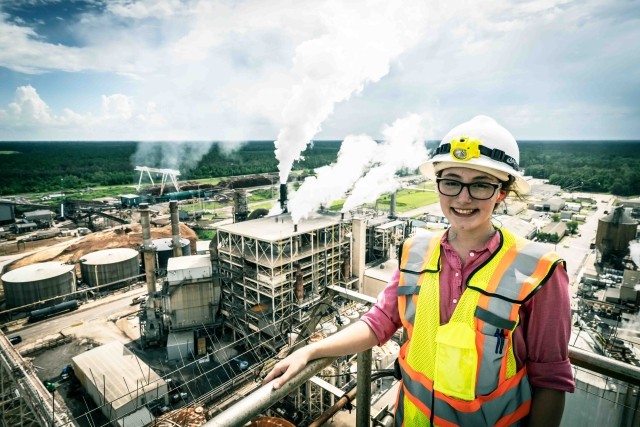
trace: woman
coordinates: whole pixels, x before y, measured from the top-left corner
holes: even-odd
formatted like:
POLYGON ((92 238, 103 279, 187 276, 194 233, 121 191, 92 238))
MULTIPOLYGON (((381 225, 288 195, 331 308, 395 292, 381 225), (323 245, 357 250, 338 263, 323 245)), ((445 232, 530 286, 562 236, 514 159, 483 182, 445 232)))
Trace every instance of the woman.
POLYGON ((396 426, 507 426, 512 425, 559 426, 564 406, 564 392, 573 392, 575 387, 568 355, 568 343, 571 328, 568 282, 564 261, 540 245, 515 236, 506 229, 498 228, 491 222, 492 213, 510 192, 520 195, 528 192, 529 186, 519 171, 519 149, 513 136, 489 117, 479 116, 456 127, 445 136, 432 158, 420 167, 421 172, 436 181, 441 207, 451 226, 443 233, 421 233, 406 241, 401 250, 399 270, 379 296, 376 305, 357 323, 333 336, 300 349, 275 365, 264 382, 280 377, 273 385, 277 388, 314 359, 355 353, 386 342, 400 326, 406 327, 409 339, 402 346, 398 360, 403 382, 396 405, 396 426))

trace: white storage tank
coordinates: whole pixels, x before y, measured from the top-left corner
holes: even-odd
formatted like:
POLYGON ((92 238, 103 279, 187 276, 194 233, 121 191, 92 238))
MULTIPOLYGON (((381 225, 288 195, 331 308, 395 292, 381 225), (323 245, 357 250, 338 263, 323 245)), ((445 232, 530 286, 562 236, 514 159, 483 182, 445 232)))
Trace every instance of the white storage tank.
POLYGON ((130 278, 139 275, 140 270, 139 255, 138 251, 128 248, 117 248, 98 251, 84 255, 80 261, 81 277, 83 282, 88 285, 93 287, 116 282, 116 286, 121 285, 126 285, 124 279, 130 278))
POLYGON ((73 264, 65 264, 58 262, 47 262, 43 263, 38 263, 22 267, 5 273, 1 278, 4 288, 6 303, 8 308, 12 308, 21 306, 75 292, 76 288, 76 278, 73 264))
MULTIPOLYGON (((154 239, 152 242, 155 248, 156 260, 156 268, 162 270, 166 270, 169 258, 173 258, 173 243, 172 238, 163 238, 159 239, 154 239)), ((182 256, 187 256, 191 255, 190 239, 185 238, 180 238, 180 245, 182 249, 182 256)))

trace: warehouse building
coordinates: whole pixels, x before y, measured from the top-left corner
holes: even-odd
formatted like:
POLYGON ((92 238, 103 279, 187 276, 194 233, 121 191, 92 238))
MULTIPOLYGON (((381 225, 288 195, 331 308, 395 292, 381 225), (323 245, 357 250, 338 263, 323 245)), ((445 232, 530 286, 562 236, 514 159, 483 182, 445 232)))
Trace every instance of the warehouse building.
POLYGON ((114 427, 124 426, 131 427, 141 427, 147 425, 144 421, 149 418, 149 408, 158 405, 164 406, 168 401, 168 387, 165 381, 149 366, 136 356, 120 342, 115 341, 88 351, 72 358, 72 365, 76 377, 101 411, 114 427))

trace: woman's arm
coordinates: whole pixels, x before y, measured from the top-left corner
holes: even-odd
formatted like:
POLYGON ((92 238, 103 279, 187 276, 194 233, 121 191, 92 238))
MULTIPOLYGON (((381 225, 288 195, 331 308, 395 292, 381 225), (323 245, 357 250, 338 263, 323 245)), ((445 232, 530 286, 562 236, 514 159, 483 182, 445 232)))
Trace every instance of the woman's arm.
POLYGON ((540 388, 534 388, 533 392, 531 410, 528 420, 527 427, 556 427, 560 425, 564 409, 565 397, 565 392, 559 390, 540 388))
POLYGON ((273 386, 276 389, 293 377, 305 367, 309 361, 326 357, 337 357, 357 353, 370 348, 378 344, 378 338, 367 324, 362 321, 359 321, 342 330, 320 341, 315 342, 300 349, 278 362, 264 379, 263 383, 267 383, 274 379, 279 377, 278 381, 274 382, 273 386))

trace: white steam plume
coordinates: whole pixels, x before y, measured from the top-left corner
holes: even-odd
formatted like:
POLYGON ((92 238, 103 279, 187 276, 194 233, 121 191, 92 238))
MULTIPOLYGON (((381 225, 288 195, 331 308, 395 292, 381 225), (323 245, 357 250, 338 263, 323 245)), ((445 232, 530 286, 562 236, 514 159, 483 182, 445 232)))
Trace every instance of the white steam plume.
MULTIPOLYGON (((634 262, 637 269, 640 269, 640 241, 636 240, 634 241, 630 241, 629 246, 631 260, 634 262)), ((640 291, 640 284, 634 286, 634 290, 639 291, 640 291)))
POLYGON ((182 172, 192 169, 197 166, 199 162, 209 151, 213 143, 201 141, 193 142, 167 141, 163 142, 139 142, 136 152, 132 157, 133 166, 143 166, 178 170, 182 172))
POLYGON ((352 191, 350 196, 345 202, 342 211, 345 212, 363 204, 375 201, 380 195, 397 189, 399 185, 394 175, 403 168, 416 169, 427 157, 427 152, 424 142, 427 135, 425 124, 429 117, 412 114, 404 118, 396 120, 393 125, 383 131, 385 142, 378 147, 376 158, 378 163, 368 171, 366 175, 358 181, 352 191))
POLYGON ((302 185, 293 195, 288 204, 288 208, 291 213, 292 221, 297 224, 300 219, 306 218, 322 204, 327 205, 343 196, 363 174, 368 168, 376 152, 377 146, 376 142, 367 135, 359 135, 357 136, 349 136, 342 142, 336 163, 316 169, 316 176, 307 178, 302 185))
POLYGON ((332 114, 335 104, 347 99, 355 92, 360 92, 366 83, 378 81, 389 72, 390 62, 418 41, 426 28, 426 2, 419 0, 373 0, 364 9, 360 2, 333 1, 326 4, 329 13, 321 15, 330 17, 324 23, 328 30, 322 36, 304 42, 297 47, 294 59, 294 72, 298 77, 299 84, 293 88, 293 93, 283 109, 283 123, 275 143, 275 155, 279 162, 280 183, 286 183, 294 161, 298 160, 301 153, 316 133, 320 131, 322 122, 332 114))

